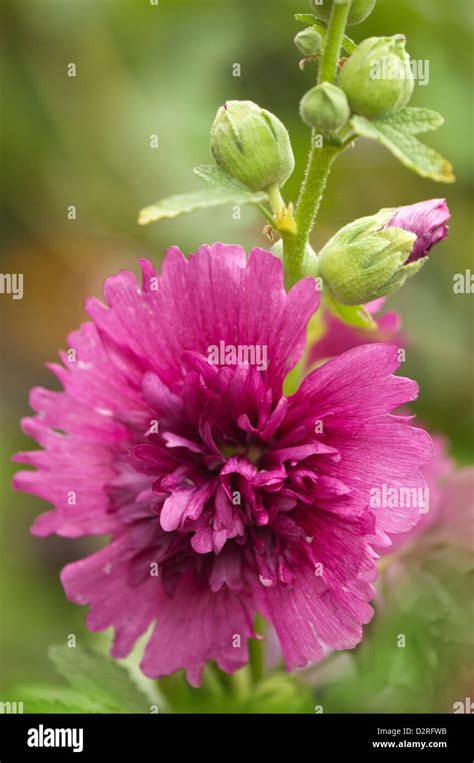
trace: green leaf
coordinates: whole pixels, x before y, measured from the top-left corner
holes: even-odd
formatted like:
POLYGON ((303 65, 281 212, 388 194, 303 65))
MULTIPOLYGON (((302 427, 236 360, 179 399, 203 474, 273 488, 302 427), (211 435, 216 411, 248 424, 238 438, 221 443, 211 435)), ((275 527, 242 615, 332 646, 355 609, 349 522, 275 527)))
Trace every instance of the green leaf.
POLYGON ((267 194, 263 192, 253 192, 223 171, 216 165, 195 167, 194 173, 208 184, 205 189, 189 193, 171 196, 145 208, 140 211, 138 221, 141 226, 154 221, 166 218, 170 219, 195 210, 219 206, 231 203, 239 205, 250 204, 259 204, 267 201, 267 194))
POLYGON ((127 670, 109 657, 77 647, 71 648, 62 645, 50 647, 49 655, 56 669, 68 682, 72 688, 88 699, 114 708, 114 712, 142 713, 149 712, 150 703, 133 682, 127 670))
POLYGON ((314 703, 311 690, 300 681, 297 676, 291 676, 282 672, 276 672, 267 675, 251 690, 247 699, 243 699, 240 712, 255 714, 287 714, 308 714, 314 712, 314 703))
POLYGON ((429 110, 421 109, 407 108, 386 117, 371 121, 361 116, 354 116, 351 120, 351 124, 354 130, 358 135, 375 141, 385 146, 404 165, 421 176, 440 182, 450 183, 455 181, 452 164, 437 152, 419 141, 413 134, 433 129, 442 124, 442 117, 438 114, 429 110))
POLYGON ((294 15, 294 17, 298 22, 309 25, 313 25, 317 20, 315 16, 309 13, 305 14, 301 13, 298 13, 294 15))
POLYGON ((394 128, 400 129, 407 133, 414 134, 423 133, 431 130, 435 130, 444 124, 444 118, 440 113, 426 108, 410 107, 405 107, 386 118, 394 128))
POLYGON ((223 191, 228 191, 232 196, 233 203, 240 204, 257 204, 262 212, 273 225, 275 222, 270 212, 260 205, 269 201, 268 193, 262 191, 258 192, 253 192, 240 182, 228 174, 217 165, 200 165, 192 170, 197 176, 211 187, 220 189, 223 191))
POLYGON ((59 686, 43 685, 18 685, 14 691, 14 696, 19 696, 24 704, 24 712, 28 714, 41 713, 104 713, 116 712, 116 704, 102 702, 88 697, 76 690, 59 686))
POLYGON ((209 165, 199 165, 193 169, 194 174, 196 175, 207 184, 213 187, 217 187, 234 191, 240 193, 247 194, 251 196, 259 196, 259 200, 266 200, 268 195, 264 192, 259 192, 255 193, 240 182, 227 173, 217 165, 213 164, 209 165))
POLYGON ((311 690, 295 675, 289 675, 281 671, 276 671, 265 675, 256 684, 253 680, 248 665, 231 676, 219 670, 214 663, 208 663, 203 674, 203 683, 199 689, 192 688, 188 683, 182 671, 159 680, 159 689, 165 696, 174 712, 183 713, 225 714, 230 713, 238 714, 279 713, 311 713, 314 707, 311 690))
POLYGON ((346 35, 344 35, 342 44, 344 49, 349 56, 355 51, 357 47, 357 43, 356 43, 350 38, 346 35))
MULTIPOLYGON (((351 38, 344 34, 342 42, 342 47, 345 52, 350 56, 357 49, 357 44, 351 38)), ((324 40, 326 36, 327 31, 327 27, 323 23, 316 20, 312 27, 322 34, 324 40)))
POLYGON ((372 317, 363 305, 355 306, 351 306, 343 305, 337 302, 326 293, 324 296, 324 301, 327 308, 338 318, 346 324, 356 328, 368 330, 375 330, 376 324, 372 317))
MULTIPOLYGON (((439 550, 430 550, 431 559, 395 558, 394 565, 396 572, 386 579, 382 576, 380 583, 385 584, 380 597, 383 602, 366 631, 364 639, 351 656, 351 670, 338 676, 328 674, 326 687, 318 687, 318 699, 324 706, 325 712, 346 713, 421 713, 453 712, 453 700, 463 700, 465 667, 472 653, 473 641, 471 592, 473 583, 472 560, 467 551, 451 548, 440 557, 439 550), (399 633, 405 637, 405 648, 399 648, 397 642, 399 633), (464 557, 464 569, 458 569, 458 560, 464 557)), ((420 553, 419 540, 414 554, 420 553)))
MULTIPOLYGON (((315 16, 311 14, 295 14, 295 19, 299 22, 309 25, 313 28, 320 32, 324 40, 327 33, 327 26, 315 16)), ((350 55, 354 52, 358 45, 350 38, 346 35, 343 36, 343 47, 346 53, 350 55)))

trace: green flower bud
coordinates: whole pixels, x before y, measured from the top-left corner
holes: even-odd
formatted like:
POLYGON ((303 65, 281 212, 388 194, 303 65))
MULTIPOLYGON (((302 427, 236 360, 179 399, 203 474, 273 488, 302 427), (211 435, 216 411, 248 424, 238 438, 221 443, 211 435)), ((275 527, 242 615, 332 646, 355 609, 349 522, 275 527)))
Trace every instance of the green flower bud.
POLYGON ((272 187, 282 187, 294 169, 294 157, 288 133, 281 121, 271 113, 250 101, 230 101, 218 110, 211 132, 211 152, 217 164, 225 171, 253 191, 267 190, 272 187))
POLYGON ((294 42, 299 51, 306 57, 318 55, 322 50, 322 35, 316 30, 309 27, 308 28, 298 33, 294 38, 294 42))
POLYGON ((359 45, 342 69, 339 75, 338 84, 345 92, 352 110, 356 114, 372 119, 397 111, 407 104, 413 92, 414 80, 410 64, 410 58, 405 49, 405 38, 402 34, 391 37, 376 37, 368 38, 359 45))
MULTIPOLYGON (((351 25, 355 25, 364 21, 370 14, 374 8, 376 0, 353 0, 349 15, 348 24, 351 25)), ((334 0, 310 0, 310 5, 315 15, 320 19, 327 23, 329 21, 334 0)))
POLYGON ((324 286, 335 300, 344 305, 359 305, 387 295, 399 289, 407 279, 419 271, 426 258, 413 263, 406 264, 416 240, 416 234, 394 227, 382 228, 388 222, 389 212, 384 210, 379 214, 357 220, 342 228, 325 246, 319 254, 319 273, 323 280, 324 286))
POLYGON ((350 116, 350 110, 346 95, 341 89, 327 82, 323 83, 314 87, 305 94, 300 105, 300 111, 301 117, 305 123, 314 128, 319 128, 322 132, 329 131, 336 131, 346 123, 350 116))

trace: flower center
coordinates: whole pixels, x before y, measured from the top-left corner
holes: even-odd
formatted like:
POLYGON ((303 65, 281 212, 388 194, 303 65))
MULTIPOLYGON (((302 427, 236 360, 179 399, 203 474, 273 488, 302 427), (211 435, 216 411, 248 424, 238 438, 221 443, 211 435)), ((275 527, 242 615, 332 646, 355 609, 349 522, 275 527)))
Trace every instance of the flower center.
POLYGON ((256 444, 248 445, 242 445, 225 445, 220 448, 222 453, 226 459, 228 459, 235 455, 245 456, 249 462, 256 466, 258 466, 260 459, 264 456, 266 449, 262 446, 256 444))

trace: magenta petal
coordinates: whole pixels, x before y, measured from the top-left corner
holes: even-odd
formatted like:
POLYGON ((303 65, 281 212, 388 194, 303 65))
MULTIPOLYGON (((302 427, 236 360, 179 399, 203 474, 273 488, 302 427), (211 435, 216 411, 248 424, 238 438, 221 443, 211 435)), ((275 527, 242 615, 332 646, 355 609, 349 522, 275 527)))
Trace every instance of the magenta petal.
POLYGON ((189 682, 196 687, 200 685, 202 671, 208 661, 215 658, 221 670, 232 673, 244 665, 248 659, 247 639, 254 636, 252 627, 253 609, 250 600, 234 593, 226 587, 214 593, 191 578, 183 578, 173 597, 161 602, 158 620, 146 649, 141 665, 143 672, 151 678, 156 678, 183 668, 187 671, 189 682))
POLYGON ((87 621, 90 630, 97 631, 113 626, 116 631, 112 653, 116 657, 124 657, 129 653, 137 638, 146 631, 157 611, 157 579, 148 575, 143 584, 133 588, 128 585, 127 578, 129 566, 123 554, 127 539, 123 537, 100 551, 86 558, 68 565, 61 571, 61 580, 68 598, 78 604, 91 606, 87 621))
POLYGON ((328 420, 327 425, 331 427, 335 421, 350 425, 350 416, 355 415, 366 420, 376 415, 386 414, 398 406, 416 399, 419 390, 416 383, 406 378, 393 376, 393 372, 399 368, 398 348, 392 345, 380 343, 371 345, 364 345, 344 353, 308 375, 297 392, 290 400, 289 412, 285 424, 286 428, 303 419, 311 421, 327 416, 328 420))
POLYGON ((350 649, 356 646, 362 636, 362 625, 368 623, 374 612, 364 597, 373 598, 374 593, 367 584, 359 585, 365 595, 355 586, 352 591, 334 590, 322 580, 317 578, 312 570, 302 568, 292 586, 277 585, 273 587, 261 587, 256 597, 257 602, 264 615, 273 623, 280 641, 288 670, 305 666, 310 662, 318 662, 326 653, 325 645, 340 649, 350 649))
POLYGON ((197 554, 206 554, 213 551, 213 539, 214 535, 212 527, 206 525, 198 528, 192 538, 191 543, 192 547, 197 554))
POLYGON ((449 229, 447 224, 451 216, 445 199, 433 199, 431 200, 400 207, 386 227, 394 226, 417 234, 417 238, 407 263, 413 262, 427 255, 432 247, 448 235, 449 229))
POLYGON ((214 485, 209 482, 199 486, 181 490, 175 492, 166 499, 163 505, 160 517, 161 527, 168 532, 175 530, 188 519, 194 521, 198 519, 207 501, 211 497, 214 490, 214 485))
POLYGON ((287 296, 284 290, 281 261, 267 251, 254 249, 247 260, 243 249, 215 243, 212 247, 205 246, 187 259, 175 248, 169 250, 164 260, 156 291, 138 289, 133 276, 125 271, 107 280, 104 292, 109 310, 94 300, 88 301, 88 311, 100 330, 158 374, 164 383, 170 385, 181 377, 180 358, 187 349, 207 356, 208 347, 222 342, 234 345, 236 329, 240 344, 266 346, 270 363, 269 371, 275 387, 280 386, 284 376, 298 360, 304 348, 306 323, 319 305, 314 279, 302 280, 287 296))

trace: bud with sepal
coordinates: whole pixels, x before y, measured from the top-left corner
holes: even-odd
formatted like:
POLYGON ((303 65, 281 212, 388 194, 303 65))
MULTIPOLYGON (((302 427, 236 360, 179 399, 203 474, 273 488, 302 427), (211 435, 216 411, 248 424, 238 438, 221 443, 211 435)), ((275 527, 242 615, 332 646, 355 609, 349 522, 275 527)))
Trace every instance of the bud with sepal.
POLYGON ((291 174, 294 168, 294 157, 288 133, 282 122, 270 112, 249 101, 230 101, 218 110, 211 132, 211 152, 216 162, 223 170, 253 191, 267 191, 273 188, 280 188, 291 174))
POLYGON ((416 241, 416 234, 396 227, 384 227, 389 221, 389 214, 379 214, 357 220, 342 228, 325 246, 319 254, 319 273, 332 297, 338 302, 344 305, 359 305, 389 294, 399 289, 407 279, 416 273, 423 264, 423 260, 407 264, 411 252, 416 241))
POLYGON ((346 93, 352 112, 372 120, 397 111, 407 105, 413 92, 414 82, 409 56, 405 49, 405 38, 402 34, 389 37, 371 37, 361 43, 347 61, 340 72, 337 85, 346 93))
POLYGON ((406 206, 382 209, 375 215, 359 219, 342 228, 322 249, 318 258, 318 272, 334 299, 341 304, 350 305, 362 304, 387 295, 399 289, 407 279, 416 274, 427 261, 429 252, 434 245, 440 242, 448 235, 450 212, 444 199, 433 199, 406 206))

